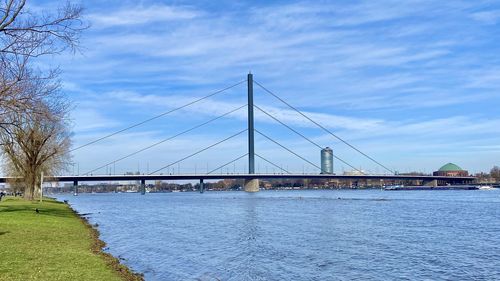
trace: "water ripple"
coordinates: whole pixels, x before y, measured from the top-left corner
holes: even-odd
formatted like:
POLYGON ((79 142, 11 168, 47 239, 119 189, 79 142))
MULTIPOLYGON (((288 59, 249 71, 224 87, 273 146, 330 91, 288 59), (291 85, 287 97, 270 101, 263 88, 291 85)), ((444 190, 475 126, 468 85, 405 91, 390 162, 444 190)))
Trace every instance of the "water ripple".
POLYGON ((136 194, 81 194, 77 197, 61 195, 60 200, 67 200, 81 213, 85 213, 92 223, 97 223, 103 239, 107 242, 111 253, 124 259, 124 263, 145 274, 147 280, 374 280, 500 280, 500 190, 484 192, 478 191, 424 191, 386 192, 377 190, 365 191, 341 191, 287 191, 247 194, 242 192, 155 194, 140 195, 136 194))

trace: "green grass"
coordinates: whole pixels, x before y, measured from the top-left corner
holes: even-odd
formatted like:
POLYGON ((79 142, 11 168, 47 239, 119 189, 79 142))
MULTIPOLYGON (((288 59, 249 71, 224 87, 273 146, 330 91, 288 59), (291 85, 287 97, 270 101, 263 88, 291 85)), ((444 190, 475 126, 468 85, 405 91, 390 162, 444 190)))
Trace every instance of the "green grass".
POLYGON ((42 203, 27 201, 19 198, 7 197, 0 201, 0 280, 138 280, 142 277, 133 274, 110 255, 101 252, 101 248, 104 244, 97 238, 99 234, 81 219, 65 204, 49 198, 42 203), (39 213, 35 213, 35 208, 39 208, 39 213))

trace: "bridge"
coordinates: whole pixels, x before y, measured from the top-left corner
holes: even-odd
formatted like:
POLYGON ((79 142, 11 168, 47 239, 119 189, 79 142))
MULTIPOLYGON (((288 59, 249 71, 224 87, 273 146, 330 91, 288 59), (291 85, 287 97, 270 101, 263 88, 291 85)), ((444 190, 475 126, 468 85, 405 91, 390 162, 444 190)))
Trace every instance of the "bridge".
MULTIPOLYGON (((200 180, 200 192, 203 193, 204 189, 204 180, 238 179, 242 179, 246 181, 265 179, 317 179, 340 180, 377 180, 381 181, 390 180, 403 181, 407 180, 416 181, 420 181, 432 186, 436 186, 438 181, 453 184, 464 184, 473 181, 475 177, 456 177, 434 176, 400 175, 345 175, 323 174, 246 174, 185 174, 163 175, 159 174, 147 175, 95 175, 44 177, 44 181, 49 182, 73 182, 75 194, 77 193, 77 187, 79 182, 101 182, 132 181, 141 182, 140 189, 141 194, 145 194, 146 181, 169 180, 200 180)), ((0 183, 4 183, 9 178, 0 178, 0 183)), ((248 192, 254 192, 258 190, 251 190, 248 192)))
MULTIPOLYGON (((44 182, 72 182, 76 193, 79 182, 130 181, 141 181, 141 193, 144 194, 146 181, 161 180, 200 180, 200 192, 203 192, 204 180, 231 179, 244 179, 244 190, 248 192, 259 192, 259 179, 321 179, 340 180, 344 179, 355 180, 416 180, 436 187, 438 182, 450 184, 465 184, 473 181, 475 177, 452 177, 421 175, 399 175, 387 167, 310 117, 253 79, 253 75, 249 73, 246 79, 223 89, 194 100, 188 103, 99 138, 72 149, 70 152, 73 152, 134 128, 222 93, 246 82, 247 86, 247 103, 223 114, 180 132, 160 141, 137 150, 95 168, 81 175, 51 176, 42 177, 44 182), (345 145, 385 170, 388 174, 373 175, 365 173, 337 155, 330 151, 326 156, 330 158, 330 166, 321 162, 321 167, 297 153, 271 137, 267 134, 255 128, 254 123, 254 108, 319 149, 325 148, 281 120, 274 115, 254 103, 254 85, 258 86, 265 92, 329 135, 334 139, 345 145), (246 128, 232 135, 157 169, 151 173, 139 175, 101 175, 94 175, 94 173, 116 163, 186 134, 244 108, 247 108, 247 119, 248 123, 246 128), (168 168, 246 132, 248 137, 246 153, 206 173, 182 174, 166 174, 160 173, 168 168), (267 139, 312 167, 318 169, 318 173, 293 173, 276 164, 265 157, 255 152, 255 133, 267 139), (248 173, 224 173, 215 174, 213 173, 245 157, 248 157, 248 173), (255 156, 279 169, 280 173, 255 173, 255 156), (356 175, 337 175, 333 173, 333 158, 352 168, 356 175)), ((0 183, 8 182, 14 178, 0 177, 0 183)))

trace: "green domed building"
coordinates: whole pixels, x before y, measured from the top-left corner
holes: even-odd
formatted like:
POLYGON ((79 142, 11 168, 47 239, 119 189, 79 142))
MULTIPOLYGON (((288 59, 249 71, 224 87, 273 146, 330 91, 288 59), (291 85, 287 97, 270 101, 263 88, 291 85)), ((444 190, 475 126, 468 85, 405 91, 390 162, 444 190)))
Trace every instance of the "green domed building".
POLYGON ((468 171, 461 168, 457 165, 452 163, 448 163, 443 166, 437 171, 433 172, 434 177, 435 176, 440 176, 457 177, 468 176, 468 171))

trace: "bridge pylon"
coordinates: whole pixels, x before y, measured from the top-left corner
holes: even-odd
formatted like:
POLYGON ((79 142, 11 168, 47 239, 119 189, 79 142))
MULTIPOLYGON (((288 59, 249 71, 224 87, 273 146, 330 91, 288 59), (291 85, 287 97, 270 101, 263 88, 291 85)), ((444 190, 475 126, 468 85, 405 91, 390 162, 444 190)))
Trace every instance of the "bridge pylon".
MULTIPOLYGON (((248 147, 249 173, 250 175, 255 173, 255 162, 254 139, 254 114, 253 91, 253 76, 250 72, 247 77, 248 109, 248 147)), ((259 180, 250 178, 245 180, 244 185, 244 190, 247 192, 259 192, 259 180)))

